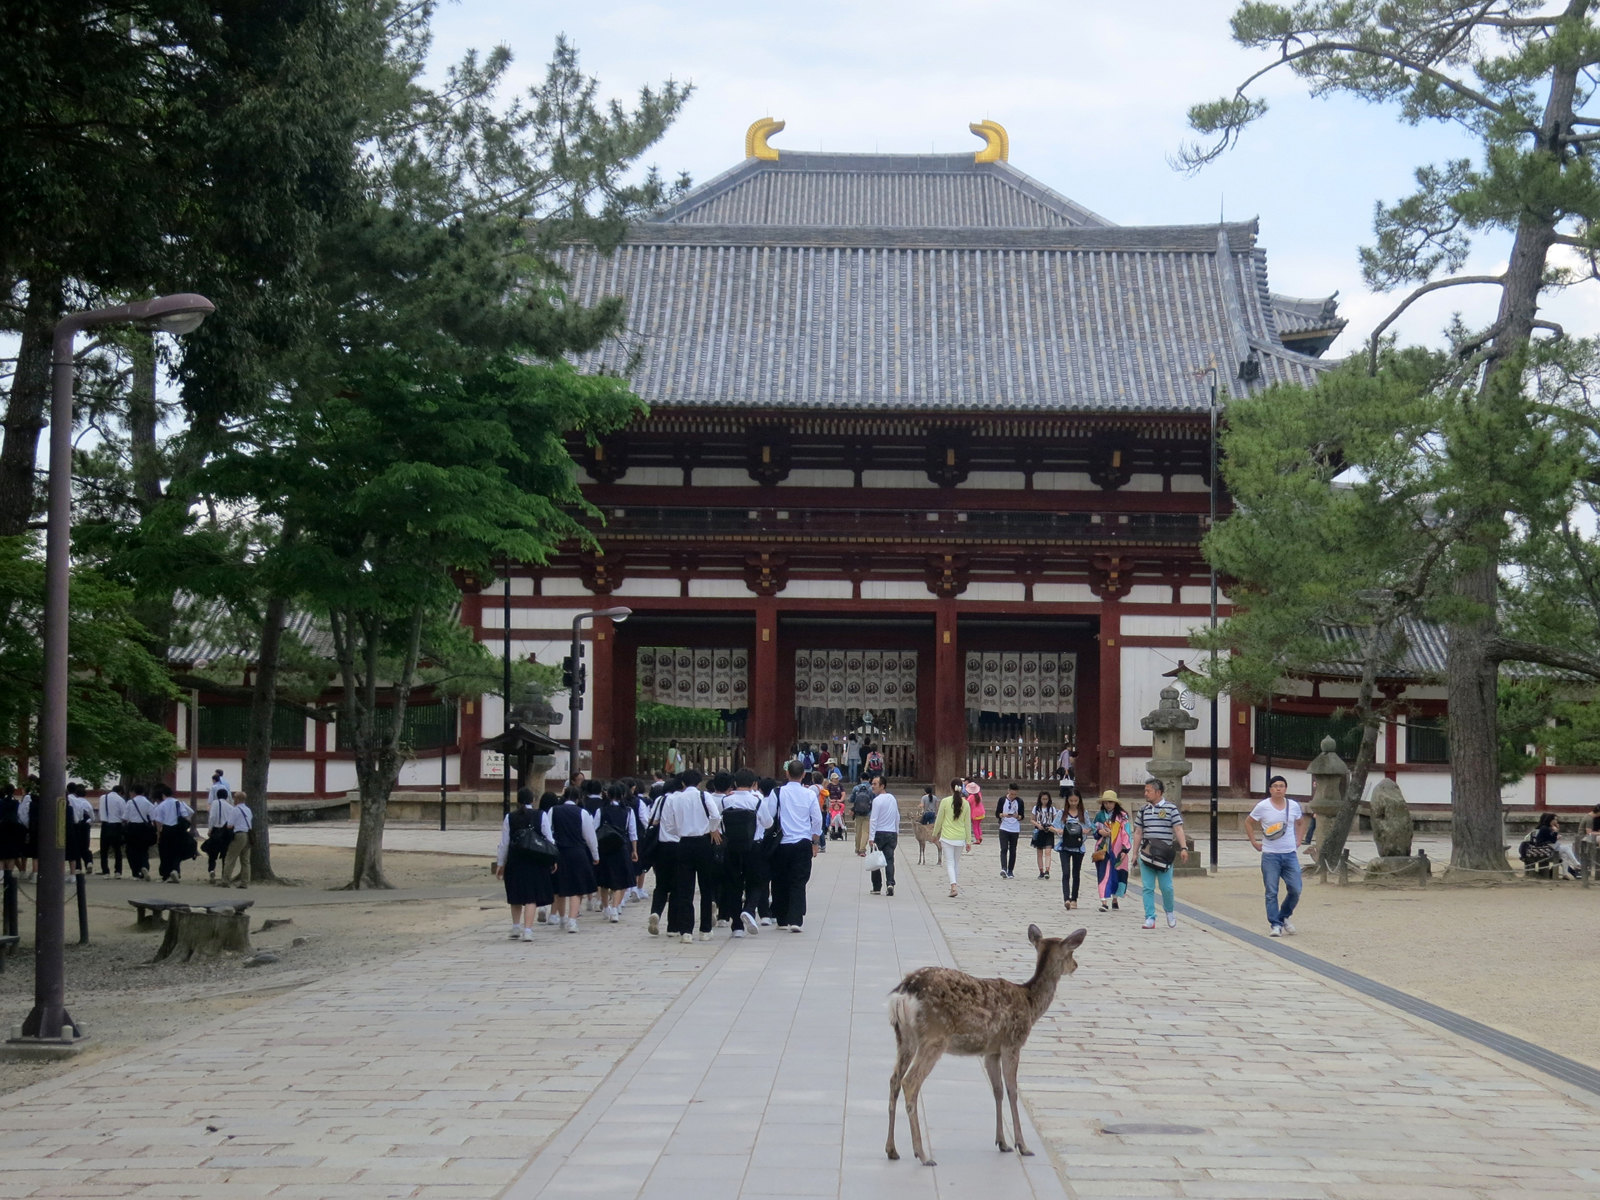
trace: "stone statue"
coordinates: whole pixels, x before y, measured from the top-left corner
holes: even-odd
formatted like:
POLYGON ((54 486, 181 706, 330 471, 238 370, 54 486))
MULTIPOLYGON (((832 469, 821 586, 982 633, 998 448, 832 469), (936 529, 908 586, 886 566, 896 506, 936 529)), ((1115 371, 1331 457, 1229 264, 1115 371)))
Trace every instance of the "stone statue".
POLYGON ((1403 858, 1410 857, 1414 830, 1414 821, 1400 788, 1393 780, 1384 778, 1377 783, 1372 792, 1369 803, 1373 835, 1378 855, 1385 858, 1403 858))

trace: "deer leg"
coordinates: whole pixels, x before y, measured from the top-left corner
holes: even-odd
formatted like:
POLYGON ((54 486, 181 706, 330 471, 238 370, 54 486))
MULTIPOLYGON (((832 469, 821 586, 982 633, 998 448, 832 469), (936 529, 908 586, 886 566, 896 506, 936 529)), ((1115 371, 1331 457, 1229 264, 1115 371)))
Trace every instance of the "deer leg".
POLYGON ((926 1166, 936 1166, 935 1161, 925 1153, 921 1126, 918 1115, 918 1103, 923 1083, 943 1053, 945 1047, 943 1042, 924 1041, 915 1051, 903 1078, 904 1101, 912 1136, 913 1154, 926 1166))
POLYGON ((899 1156, 895 1143, 896 1123, 897 1119, 896 1106, 899 1099, 905 1074, 913 1056, 906 1037, 902 1033, 897 1023, 895 1027, 897 1055, 890 1080, 889 1126, 886 1147, 886 1155, 891 1160, 898 1160, 899 1156))
POLYGON ((996 1112, 996 1144, 1001 1152, 1009 1152, 1011 1148, 1006 1141, 1003 1120, 1003 1091, 1000 1058, 998 1054, 991 1054, 983 1057, 983 1065, 991 1083, 994 1096, 996 1112))
POLYGON ((1026 1148, 1020 1122, 1018 1099, 1018 1083, 1017 1079, 1020 1051, 1020 1046, 1005 1051, 1003 1062, 1004 1079, 1009 1098, 1017 1151, 1020 1155, 1031 1156, 1033 1152, 1026 1148))

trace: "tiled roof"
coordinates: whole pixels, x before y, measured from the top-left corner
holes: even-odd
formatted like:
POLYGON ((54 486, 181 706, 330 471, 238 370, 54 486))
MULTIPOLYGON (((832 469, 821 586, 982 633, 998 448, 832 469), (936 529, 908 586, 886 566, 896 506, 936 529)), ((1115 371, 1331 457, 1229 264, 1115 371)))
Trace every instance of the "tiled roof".
MULTIPOLYGON (((208 601, 197 604, 180 596, 178 603, 178 621, 167 657, 170 664, 188 667, 201 660, 214 664, 233 659, 254 663, 259 652, 259 630, 252 624, 234 617, 225 604, 208 601)), ((286 632, 320 657, 332 659, 334 651, 331 633, 308 612, 291 612, 286 621, 286 632)))
MULTIPOLYGON (((1447 672, 1449 639, 1447 626, 1420 618, 1406 618, 1401 621, 1398 632, 1394 664, 1379 670, 1379 678, 1442 682, 1447 672)), ((1349 657, 1320 664, 1312 674, 1360 679, 1363 655, 1374 634, 1372 628, 1330 624, 1323 629, 1325 639, 1349 653, 1349 657)), ((1543 677, 1581 679, 1577 674, 1533 663, 1507 662, 1501 665, 1501 672, 1511 678, 1543 677)))
POLYGON ((608 259, 580 247, 563 253, 573 299, 588 305, 609 294, 628 299, 628 336, 579 362, 586 369, 625 370, 634 351, 639 357, 630 377, 639 395, 655 406, 896 410, 1204 411, 1209 403, 1208 366, 1219 365, 1224 389, 1247 386, 1234 378, 1239 361, 1255 355, 1262 385, 1314 380, 1320 364, 1283 348, 1271 332, 1251 226, 1028 230, 1000 238, 994 231, 836 230, 643 225, 608 259))
POLYGON ((778 161, 750 159, 698 188, 658 218, 662 223, 897 228, 1059 228, 1073 226, 1108 226, 1112 223, 1002 162, 975 164, 972 155, 880 155, 783 152, 778 161))

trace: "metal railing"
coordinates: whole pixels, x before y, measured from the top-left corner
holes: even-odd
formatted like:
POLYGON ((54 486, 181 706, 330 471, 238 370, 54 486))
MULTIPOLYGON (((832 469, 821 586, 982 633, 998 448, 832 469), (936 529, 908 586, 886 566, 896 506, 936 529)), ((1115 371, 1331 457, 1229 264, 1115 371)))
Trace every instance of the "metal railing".
MULTIPOLYGON (((745 765, 745 744, 743 739, 722 737, 690 738, 679 737, 675 739, 686 768, 692 767, 706 773, 722 770, 734 771, 745 765)), ((666 759, 670 738, 641 740, 638 745, 637 773, 647 779, 653 770, 665 769, 666 759)))

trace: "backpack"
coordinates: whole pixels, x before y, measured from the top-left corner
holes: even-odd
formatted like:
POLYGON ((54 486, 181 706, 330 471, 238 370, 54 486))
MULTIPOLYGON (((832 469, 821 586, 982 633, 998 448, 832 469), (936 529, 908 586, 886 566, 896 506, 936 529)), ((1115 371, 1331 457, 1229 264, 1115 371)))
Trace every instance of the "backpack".
POLYGON ((856 784, 851 793, 850 799, 852 815, 856 817, 870 816, 873 800, 873 794, 869 784, 863 782, 856 784))
POLYGON ((1063 850, 1081 850, 1085 841, 1085 833, 1083 823, 1076 817, 1068 816, 1065 820, 1061 840, 1061 846, 1063 850))

